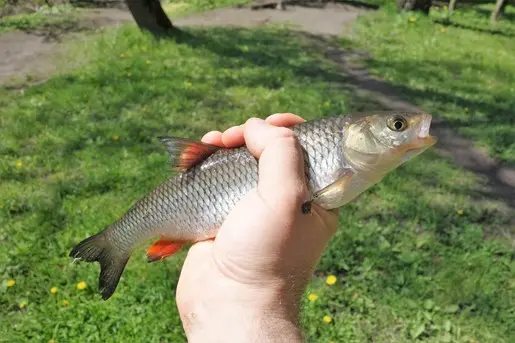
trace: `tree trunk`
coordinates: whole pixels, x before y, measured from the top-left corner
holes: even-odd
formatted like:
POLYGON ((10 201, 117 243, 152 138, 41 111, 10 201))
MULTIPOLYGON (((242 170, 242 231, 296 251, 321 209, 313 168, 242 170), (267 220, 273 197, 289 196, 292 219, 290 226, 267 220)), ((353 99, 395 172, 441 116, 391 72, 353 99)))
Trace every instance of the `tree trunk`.
POLYGON ((398 8, 402 10, 409 11, 421 11, 428 15, 429 11, 429 10, 432 4, 432 0, 396 0, 397 8, 398 8))
POLYGON ((455 9, 456 5, 456 0, 450 0, 448 9, 450 13, 453 13, 455 9))
POLYGON ((154 35, 162 35, 174 30, 179 30, 174 27, 162 8, 159 0, 125 0, 127 6, 140 29, 148 31, 154 35))
POLYGON ((491 21, 494 22, 498 21, 504 12, 507 2, 506 0, 497 0, 496 3, 496 5, 492 13, 491 17, 491 21))

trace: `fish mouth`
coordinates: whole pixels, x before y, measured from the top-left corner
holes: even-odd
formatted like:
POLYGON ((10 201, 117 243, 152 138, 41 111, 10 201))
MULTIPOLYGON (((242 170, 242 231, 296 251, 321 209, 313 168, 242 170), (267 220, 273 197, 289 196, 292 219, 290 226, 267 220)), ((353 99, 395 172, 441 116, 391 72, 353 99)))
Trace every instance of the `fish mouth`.
POLYGON ((395 150, 396 153, 405 155, 405 160, 410 158, 419 154, 433 145, 437 142, 437 137, 430 135, 429 131, 431 123, 432 116, 428 114, 424 114, 416 137, 409 143, 395 150))
MULTIPOLYGON (((437 137, 430 135, 429 131, 432 119, 432 116, 429 114, 424 114, 424 117, 420 126, 416 141, 414 145, 419 147, 417 148, 428 147, 429 147, 433 145, 438 141, 437 137)), ((416 150, 416 147, 412 148, 416 150)))

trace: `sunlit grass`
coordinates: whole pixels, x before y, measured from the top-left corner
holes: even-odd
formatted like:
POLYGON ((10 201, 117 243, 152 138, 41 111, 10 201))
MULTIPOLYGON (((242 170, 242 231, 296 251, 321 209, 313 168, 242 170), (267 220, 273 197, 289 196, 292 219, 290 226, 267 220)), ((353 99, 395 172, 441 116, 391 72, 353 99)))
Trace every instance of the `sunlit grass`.
POLYGON ((34 12, 30 13, 24 13, 1 18, 0 23, 0 34, 13 30, 32 30, 45 25, 72 25, 80 14, 82 10, 69 5, 59 5, 51 7, 45 5, 41 7, 34 12))

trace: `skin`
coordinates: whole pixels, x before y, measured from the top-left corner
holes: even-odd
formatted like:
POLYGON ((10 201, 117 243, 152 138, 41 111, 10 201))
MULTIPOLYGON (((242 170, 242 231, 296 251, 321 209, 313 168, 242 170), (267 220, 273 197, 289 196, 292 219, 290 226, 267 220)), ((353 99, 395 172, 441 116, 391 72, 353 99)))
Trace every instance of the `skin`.
POLYGON ((308 195, 300 146, 293 132, 286 127, 305 121, 300 117, 290 113, 273 114, 265 120, 251 118, 243 125, 232 127, 223 132, 211 131, 202 138, 203 142, 225 147, 236 147, 246 144, 254 156, 259 159, 259 185, 239 202, 221 227, 215 240, 198 242, 190 248, 181 273, 176 294, 177 304, 188 342, 303 342, 302 335, 298 321, 300 299, 327 244, 336 231, 338 218, 337 210, 329 211, 313 206, 311 214, 303 215, 300 210, 301 205, 308 195))

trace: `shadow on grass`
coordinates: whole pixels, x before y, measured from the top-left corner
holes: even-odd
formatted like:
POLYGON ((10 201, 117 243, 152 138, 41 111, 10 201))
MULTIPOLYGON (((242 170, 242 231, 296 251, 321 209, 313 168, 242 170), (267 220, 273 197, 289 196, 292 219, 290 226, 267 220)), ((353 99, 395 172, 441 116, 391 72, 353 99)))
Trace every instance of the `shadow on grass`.
POLYGON ((433 19, 434 22, 443 26, 469 30, 477 32, 506 37, 515 37, 515 33, 511 32, 507 32, 506 30, 491 28, 492 29, 484 28, 479 25, 469 24, 456 22, 448 19, 433 19))
MULTIPOLYGON (((440 18, 432 18, 433 22, 448 27, 452 27, 496 36, 509 37, 507 38, 515 37, 515 32, 509 22, 515 20, 515 12, 510 8, 506 11, 501 19, 495 23, 491 23, 490 18, 492 11, 477 6, 480 4, 494 4, 490 2, 479 2, 463 3, 462 6, 458 5, 456 12, 448 17, 444 16, 440 18)), ((443 15, 446 11, 436 12, 443 15)))
MULTIPOLYGON (((515 12, 514 12, 510 10, 514 7, 515 3, 512 2, 506 6, 506 10, 505 11, 500 18, 499 21, 507 20, 508 21, 514 21, 515 19, 515 12)), ((484 8, 479 8, 475 7, 474 9, 477 13, 481 15, 483 19, 488 20, 490 20, 492 12, 492 11, 488 10, 484 8)), ((484 2, 490 4, 492 3, 490 2, 484 2)))

